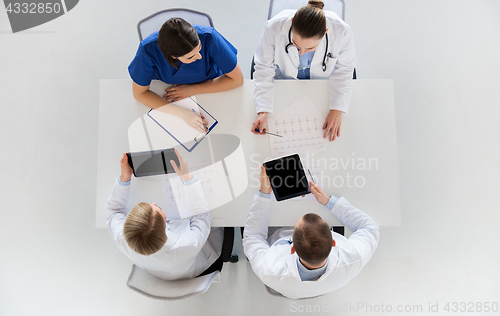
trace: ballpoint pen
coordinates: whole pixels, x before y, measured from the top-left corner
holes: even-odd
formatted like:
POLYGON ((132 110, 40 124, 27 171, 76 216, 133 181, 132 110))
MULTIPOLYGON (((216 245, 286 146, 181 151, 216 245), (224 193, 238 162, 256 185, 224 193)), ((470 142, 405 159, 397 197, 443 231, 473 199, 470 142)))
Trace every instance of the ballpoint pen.
MULTIPOLYGON (((280 135, 272 133, 265 131, 264 132, 264 133, 279 137, 283 137, 284 136, 280 135)), ((260 133, 259 129, 255 129, 255 132, 259 132, 260 133)))
MULTIPOLYGON (((205 124, 203 124, 204 126, 205 132, 207 132, 209 130, 205 124)), ((195 110, 193 109, 192 108, 193 113, 197 114, 195 110)))
POLYGON ((316 182, 315 182, 313 177, 310 171, 310 169, 308 169, 309 175, 310 173, 311 181, 316 184, 316 182))

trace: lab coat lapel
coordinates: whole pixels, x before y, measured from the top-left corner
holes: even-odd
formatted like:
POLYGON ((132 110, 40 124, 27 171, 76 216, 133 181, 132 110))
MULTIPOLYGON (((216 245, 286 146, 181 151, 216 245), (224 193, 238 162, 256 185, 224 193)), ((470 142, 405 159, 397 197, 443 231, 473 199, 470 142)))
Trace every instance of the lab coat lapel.
POLYGON ((298 49, 294 46, 293 45, 288 48, 288 54, 287 54, 289 58, 288 61, 289 62, 291 66, 290 67, 286 67, 286 69, 290 69, 294 71, 294 73, 291 72, 289 75, 293 77, 296 77, 298 71, 299 63, 300 65, 299 54, 298 49))
POLYGON ((293 45, 289 46, 288 50, 288 54, 285 51, 285 47, 288 45, 289 41, 288 35, 291 26, 292 18, 291 16, 283 25, 280 32, 281 36, 283 36, 285 40, 284 43, 283 47, 278 49, 282 49, 284 54, 285 53, 289 57, 284 60, 289 63, 290 63, 289 67, 284 67, 284 70, 291 69, 295 70, 295 73, 290 73, 287 75, 294 77, 296 76, 298 67, 300 63, 298 49, 294 46, 293 45))
POLYGON ((281 34, 286 36, 288 42, 288 33, 291 26, 292 21, 292 17, 289 17, 283 24, 283 25, 280 31, 281 34))
MULTIPOLYGON (((319 45, 318 47, 315 51, 313 58, 311 62, 311 75, 315 74, 315 75, 323 73, 322 66, 323 59, 325 51, 326 45, 326 38, 323 36, 322 40, 319 45)), ((310 79, 313 79, 312 75, 310 79)))
MULTIPOLYGON (((326 43, 326 39, 324 35, 320 44, 316 50, 311 63, 311 79, 321 78, 325 77, 322 67, 323 63, 323 59, 325 55, 326 43)), ((329 44, 330 46, 333 39, 330 35, 333 34, 332 29, 332 25, 330 21, 326 18, 326 25, 328 29, 327 36, 328 36, 329 44)), ((327 56, 329 52, 330 47, 328 47, 327 56)))

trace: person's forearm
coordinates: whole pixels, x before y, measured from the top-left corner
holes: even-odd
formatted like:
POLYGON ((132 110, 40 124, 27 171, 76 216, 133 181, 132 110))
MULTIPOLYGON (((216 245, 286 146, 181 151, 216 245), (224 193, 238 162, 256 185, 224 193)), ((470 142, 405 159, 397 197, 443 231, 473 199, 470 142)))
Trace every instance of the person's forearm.
POLYGON ((247 240, 251 237, 260 239, 266 242, 267 238, 268 225, 270 214, 270 198, 261 196, 265 194, 257 194, 254 198, 245 222, 245 226, 243 238, 243 243, 245 244, 247 240))
POLYGON ((353 89, 352 70, 344 73, 347 74, 342 77, 341 70, 340 70, 335 71, 336 75, 332 75, 329 79, 329 104, 330 110, 337 110, 346 113, 348 109, 350 101, 351 94, 353 89))
POLYGON ((355 249, 364 266, 370 259, 377 248, 380 235, 379 228, 376 222, 367 214, 358 209, 351 204, 344 198, 340 198, 330 212, 335 216, 347 227, 354 233, 348 238, 349 242, 355 249))
POLYGON ((212 80, 208 80, 201 83, 194 84, 192 85, 193 91, 193 95, 209 93, 220 92, 231 90, 240 86, 243 84, 243 79, 240 80, 231 78, 225 75, 219 77, 212 80))
POLYGON ((348 227, 352 232, 356 232, 357 230, 362 229, 378 230, 378 226, 374 220, 367 214, 355 207, 351 204, 344 198, 339 198, 335 203, 330 212, 342 222, 344 226, 348 227))
POLYGON ((178 116, 179 116, 181 108, 169 102, 162 97, 150 90, 140 93, 134 95, 136 100, 144 105, 153 109, 156 109, 160 107, 165 106, 162 110, 167 113, 178 116))
POLYGON ((186 207, 192 214, 196 214, 209 213, 210 209, 207 201, 204 195, 202 185, 200 181, 195 181, 190 185, 185 185, 184 187, 185 195, 188 197, 186 201, 186 207))
POLYGON ((120 178, 119 178, 123 183, 127 183, 128 182, 131 180, 131 176, 120 175, 120 178))
POLYGON ((325 205, 325 206, 330 212, 335 205, 339 199, 340 198, 335 197, 334 195, 330 195, 328 202, 325 205))
POLYGON ((267 67, 256 64, 255 67, 255 71, 253 80, 254 86, 254 96, 256 107, 256 112, 258 113, 265 112, 272 113, 273 109, 274 102, 275 88, 274 78, 273 77, 275 72, 274 68, 267 67))
POLYGON ((117 180, 113 187, 111 195, 107 201, 105 212, 105 216, 106 224, 110 232, 115 240, 117 235, 123 227, 123 223, 127 215, 127 211, 126 209, 128 202, 129 198, 130 186, 129 184, 120 184, 117 180))

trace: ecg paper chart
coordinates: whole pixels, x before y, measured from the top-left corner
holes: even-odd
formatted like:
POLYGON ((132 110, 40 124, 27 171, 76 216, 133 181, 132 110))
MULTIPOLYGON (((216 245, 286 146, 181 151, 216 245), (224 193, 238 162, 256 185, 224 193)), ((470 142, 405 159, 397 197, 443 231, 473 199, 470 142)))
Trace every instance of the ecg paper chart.
POLYGON ((326 150, 327 141, 323 138, 324 132, 322 129, 324 122, 324 118, 320 115, 294 115, 292 116, 276 117, 268 119, 268 128, 270 132, 283 136, 284 137, 278 137, 270 135, 271 151, 273 156, 277 156, 299 152, 316 152, 326 150))
POLYGON ((272 156, 276 157, 288 154, 297 153, 315 153, 319 151, 325 151, 329 141, 323 138, 324 132, 322 129, 325 119, 317 109, 306 94, 275 115, 268 118, 268 131, 283 136, 280 137, 269 135, 272 156))
MULTIPOLYGON (((180 178, 177 174, 172 174, 162 178, 162 182, 163 192, 169 215, 169 218, 175 219, 178 212, 179 218, 187 218, 197 214, 190 212, 187 207, 187 198, 185 192, 185 187, 180 178)), ((198 179, 201 183, 205 197, 206 198, 219 195, 221 194, 216 170, 214 165, 212 165, 207 167, 191 172, 194 178, 198 179)))

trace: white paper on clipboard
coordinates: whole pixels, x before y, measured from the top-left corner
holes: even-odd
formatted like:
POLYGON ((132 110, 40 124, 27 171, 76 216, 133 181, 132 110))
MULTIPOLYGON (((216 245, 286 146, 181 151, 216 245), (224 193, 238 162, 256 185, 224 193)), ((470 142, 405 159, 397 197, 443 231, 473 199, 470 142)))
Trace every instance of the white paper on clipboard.
MULTIPOLYGON (((208 133, 204 132, 201 132, 187 124, 183 119, 174 115, 162 111, 162 107, 149 111, 148 116, 160 126, 178 142, 190 152, 195 146, 188 146, 192 148, 185 147, 188 142, 194 142, 193 145, 200 141, 208 133)), ((196 103, 194 99, 190 97, 171 103, 175 105, 192 111, 199 115, 201 113, 204 117, 208 124, 207 127, 210 130, 218 123, 212 116, 196 103)))

